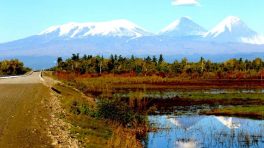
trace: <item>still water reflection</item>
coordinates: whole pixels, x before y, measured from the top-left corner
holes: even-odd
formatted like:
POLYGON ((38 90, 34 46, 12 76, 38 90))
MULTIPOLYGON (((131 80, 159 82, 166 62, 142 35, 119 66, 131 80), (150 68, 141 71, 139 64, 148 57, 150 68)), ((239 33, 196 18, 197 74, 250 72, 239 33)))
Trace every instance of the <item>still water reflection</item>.
POLYGON ((191 115, 171 116, 164 115, 160 116, 149 116, 149 120, 152 126, 159 128, 157 131, 149 133, 147 138, 144 143, 145 143, 145 147, 152 148, 172 148, 176 147, 183 148, 199 148, 203 147, 214 148, 227 148, 250 147, 257 148, 259 147, 264 148, 264 120, 255 120, 239 118, 231 117, 210 116, 198 115, 191 115))

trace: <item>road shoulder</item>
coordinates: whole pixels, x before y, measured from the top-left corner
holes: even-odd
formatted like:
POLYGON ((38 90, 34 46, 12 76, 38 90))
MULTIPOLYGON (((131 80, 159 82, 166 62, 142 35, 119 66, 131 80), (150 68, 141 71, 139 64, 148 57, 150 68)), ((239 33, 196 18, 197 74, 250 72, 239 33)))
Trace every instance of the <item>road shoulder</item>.
MULTIPOLYGON (((77 148, 78 146, 78 140, 75 139, 70 136, 70 134, 71 124, 70 124, 65 121, 61 117, 65 116, 65 112, 63 108, 62 109, 60 100, 61 96, 57 93, 53 91, 49 91, 51 96, 48 103, 45 105, 49 106, 50 110, 50 114, 51 118, 50 120, 50 124, 48 128, 48 136, 51 137, 52 141, 52 145, 56 147, 64 147, 77 148)), ((60 83, 58 81, 54 80, 51 78, 43 76, 43 84, 51 90, 52 90, 52 87, 58 83, 60 83)))

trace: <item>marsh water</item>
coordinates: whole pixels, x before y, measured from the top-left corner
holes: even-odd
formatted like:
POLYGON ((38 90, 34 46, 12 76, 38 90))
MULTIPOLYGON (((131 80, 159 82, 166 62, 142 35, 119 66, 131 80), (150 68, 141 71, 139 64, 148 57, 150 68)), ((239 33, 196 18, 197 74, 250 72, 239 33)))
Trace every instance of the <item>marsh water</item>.
POLYGON ((255 120, 242 118, 230 117, 215 116, 195 115, 181 115, 177 116, 163 115, 157 115, 155 116, 149 116, 149 120, 151 125, 156 127, 157 131, 149 132, 147 137, 144 142, 145 148, 172 148, 176 147, 183 148, 219 148, 229 148, 250 147, 254 147, 258 148, 260 147, 264 147, 264 120, 255 120))
POLYGON ((218 95, 225 94, 264 94, 264 89, 213 89, 201 90, 153 90, 134 92, 122 91, 112 94, 114 97, 127 98, 139 97, 148 98, 147 102, 151 100, 156 100, 155 105, 159 107, 154 116, 149 114, 148 119, 150 124, 155 130, 148 133, 146 137, 141 140, 145 148, 151 148, 238 148, 243 147, 264 148, 264 120, 259 120, 235 117, 231 117, 200 115, 200 110, 209 110, 224 107, 220 105, 197 104, 195 105, 188 101, 189 105, 184 104, 183 106, 174 106, 175 102, 171 102, 176 100, 177 104, 178 104, 177 100, 183 95, 190 95, 203 93, 206 94, 218 95), (165 109, 162 105, 166 105, 165 109))
MULTIPOLYGON (((195 105, 189 106, 174 106, 172 110, 168 113, 164 114, 154 115, 148 116, 149 121, 151 126, 156 128, 157 130, 148 133, 147 137, 143 142, 146 148, 236 148, 245 147, 260 148, 264 148, 264 120, 258 120, 243 118, 233 117, 213 116, 203 115, 199 115, 199 111, 208 109, 217 108, 221 108, 221 106, 195 105)), ((263 93, 263 90, 249 90, 245 89, 237 90, 211 89, 213 90, 208 90, 202 92, 204 93, 214 94, 237 93, 263 93)), ((165 97, 170 97, 179 93, 171 92, 169 93, 165 93, 165 97)))
MULTIPOLYGON (((212 106, 202 105, 193 105, 189 106, 174 106, 173 109, 168 112, 155 115, 148 116, 149 121, 151 126, 158 129, 149 133, 143 143, 146 148, 236 148, 245 147, 260 148, 264 148, 264 120, 258 120, 243 118, 233 117, 229 117, 217 116, 199 115, 199 110, 212 109, 212 106)), ((215 89, 202 92, 212 94, 237 93, 263 93, 263 90, 226 90, 215 89)), ((179 94, 176 92, 165 92, 158 95, 154 94, 158 97, 165 96, 165 98, 173 97, 179 94)), ((222 107, 220 106, 213 106, 216 108, 222 107)))
POLYGON ((232 94, 236 93, 245 94, 249 93, 250 94, 262 94, 264 93, 264 89, 193 89, 189 90, 183 89, 162 89, 160 90, 146 90, 142 91, 128 90, 118 90, 118 92, 112 94, 114 98, 115 97, 130 97, 131 95, 140 93, 143 94, 144 97, 153 98, 160 98, 164 99, 173 98, 179 96, 180 96, 183 94, 187 94, 185 93, 192 94, 200 93, 216 95, 221 94, 232 94))

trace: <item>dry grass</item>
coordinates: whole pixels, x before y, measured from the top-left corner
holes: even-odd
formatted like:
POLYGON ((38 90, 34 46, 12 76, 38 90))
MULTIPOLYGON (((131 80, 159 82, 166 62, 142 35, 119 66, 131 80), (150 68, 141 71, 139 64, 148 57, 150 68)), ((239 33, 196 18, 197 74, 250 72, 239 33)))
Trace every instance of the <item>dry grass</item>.
POLYGON ((111 138, 108 142, 108 147, 111 148, 115 148, 119 147, 122 148, 138 148, 142 147, 141 143, 136 139, 136 134, 131 131, 131 129, 127 129, 121 126, 117 126, 113 132, 113 134, 111 138))

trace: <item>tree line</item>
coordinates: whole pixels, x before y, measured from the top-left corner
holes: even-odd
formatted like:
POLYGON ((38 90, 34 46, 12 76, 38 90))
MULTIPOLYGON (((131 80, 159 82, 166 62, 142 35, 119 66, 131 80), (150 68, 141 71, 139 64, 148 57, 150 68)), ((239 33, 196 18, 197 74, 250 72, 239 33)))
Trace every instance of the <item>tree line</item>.
POLYGON ((24 68, 24 64, 20 61, 17 59, 12 59, 10 60, 6 60, 0 61, 0 76, 11 75, 17 75, 24 74, 32 69, 25 67, 24 68))
POLYGON ((122 74, 127 73, 146 76, 152 75, 171 76, 189 76, 195 78, 195 77, 212 78, 228 78, 233 77, 235 78, 240 77, 242 78, 257 77, 255 78, 262 77, 262 71, 264 67, 264 62, 261 58, 257 58, 253 60, 241 59, 231 59, 224 62, 214 62, 209 60, 205 60, 202 56, 198 62, 192 62, 185 58, 179 60, 175 60, 172 64, 165 61, 162 54, 157 57, 155 56, 148 56, 144 58, 139 58, 132 55, 130 58, 119 55, 111 55, 108 59, 101 56, 83 55, 81 58, 79 54, 72 54, 72 56, 64 61, 60 56, 57 60, 57 66, 52 69, 57 71, 72 72, 80 74, 122 74))

